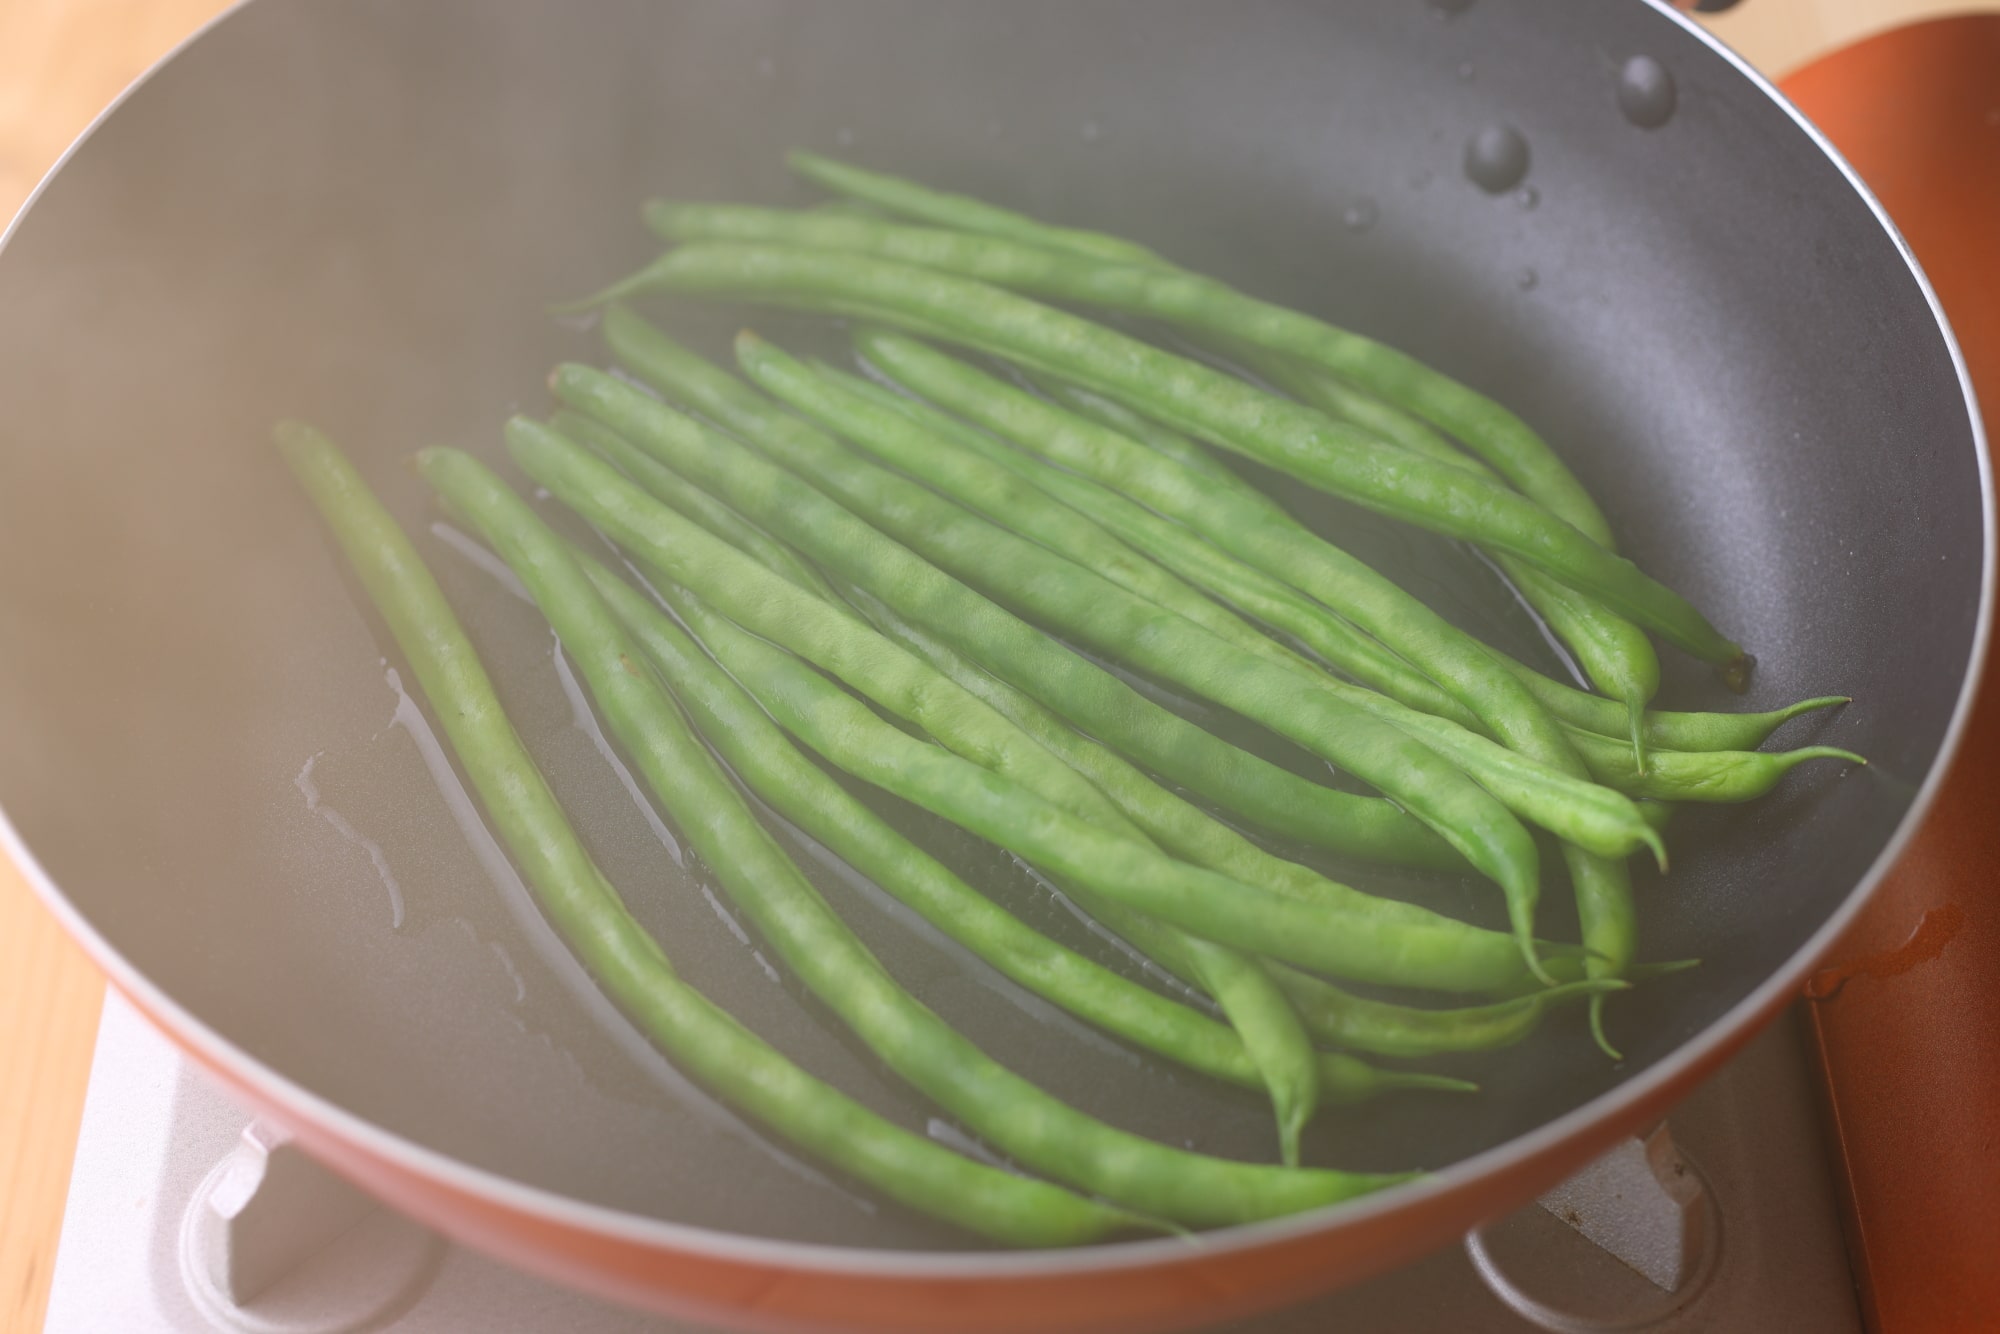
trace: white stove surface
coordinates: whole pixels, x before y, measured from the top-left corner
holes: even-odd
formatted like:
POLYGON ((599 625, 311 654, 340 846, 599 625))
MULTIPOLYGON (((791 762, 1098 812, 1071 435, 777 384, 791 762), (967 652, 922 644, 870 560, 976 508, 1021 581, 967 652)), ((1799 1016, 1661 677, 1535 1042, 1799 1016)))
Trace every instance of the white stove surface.
MULTIPOLYGON (((48 1310, 46 1334, 188 1334, 213 1330, 297 1334, 373 1329, 398 1334, 541 1334, 704 1334, 695 1326, 620 1309, 555 1287, 425 1234, 413 1224, 382 1214, 352 1226, 243 1307, 204 1297, 184 1225, 199 1194, 228 1176, 217 1168, 241 1143, 250 1120, 114 992, 104 1011, 48 1310), (365 1317, 338 1314, 345 1297, 399 1263, 406 1270, 402 1299, 365 1317)), ((1837 1219, 1820 1122, 1795 1016, 1788 1016, 1673 1114, 1671 1140, 1709 1190, 1700 1225, 1713 1244, 1692 1278, 1671 1296, 1580 1234, 1578 1211, 1556 1195, 1485 1230, 1475 1247, 1453 1246, 1393 1273, 1293 1310, 1227 1325, 1228 1334, 1516 1334, 1536 1330, 1648 1329, 1667 1334, 1860 1334, 1861 1325, 1837 1219), (1502 1300, 1474 1257, 1518 1283, 1513 1300, 1502 1300)), ((1579 1179, 1567 1188, 1586 1214, 1623 1187, 1579 1179)), ((1592 1220, 1617 1231, 1620 1216, 1592 1220)))

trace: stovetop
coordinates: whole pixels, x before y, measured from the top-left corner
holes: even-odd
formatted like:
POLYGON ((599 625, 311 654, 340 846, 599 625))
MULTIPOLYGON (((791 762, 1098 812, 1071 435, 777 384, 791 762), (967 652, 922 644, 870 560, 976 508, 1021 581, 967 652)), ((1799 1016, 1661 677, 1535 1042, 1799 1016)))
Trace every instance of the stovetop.
MULTIPOLYGON (((449 1243, 351 1192, 231 1102, 114 992, 102 1020, 48 1311, 45 1334, 179 1334, 215 1330, 289 1334, 563 1331, 567 1334, 701 1334, 701 1327, 631 1312, 560 1289, 449 1243)), ((1521 1334, 1526 1331, 1657 1330, 1664 1334, 1861 1334, 1798 1017, 1790 1013, 1673 1113, 1667 1127, 1626 1145, 1535 1204, 1405 1268, 1289 1311, 1217 1327, 1215 1334, 1521 1334)))

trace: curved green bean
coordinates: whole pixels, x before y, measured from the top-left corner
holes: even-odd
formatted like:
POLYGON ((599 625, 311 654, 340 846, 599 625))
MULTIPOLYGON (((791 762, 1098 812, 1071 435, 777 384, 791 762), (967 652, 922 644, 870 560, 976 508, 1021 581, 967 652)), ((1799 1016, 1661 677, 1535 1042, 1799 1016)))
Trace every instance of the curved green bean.
MULTIPOLYGON (((1810 698, 1776 710, 1752 713, 1685 712, 1649 710, 1644 717, 1643 730, 1648 747, 1658 750, 1701 751, 1755 749, 1783 724, 1807 713, 1849 703, 1847 695, 1810 698)), ((1522 681, 1560 721, 1576 730, 1616 737, 1624 712, 1618 704, 1576 690, 1504 655, 1502 663, 1522 681)))
MULTIPOLYGON (((609 422, 678 470, 725 494, 738 509, 783 531, 817 562, 892 602, 899 612, 935 629, 991 670, 1061 713, 1078 728, 1268 832, 1357 857, 1416 865, 1462 865, 1446 843, 1388 801, 1344 793, 1307 781, 1206 732, 1153 702, 932 566, 799 479, 764 464, 738 445, 689 428, 682 418, 609 376, 580 367, 564 367, 552 380, 559 397, 609 422)), ((619 361, 649 383, 751 439, 817 431, 627 312, 613 307, 604 326, 619 361)))
POLYGON ((1315 1038, 1330 1045, 1392 1057, 1416 1057, 1501 1048, 1519 1043, 1535 1030, 1549 1007, 1574 999, 1593 998, 1632 986, 1622 979, 1587 980, 1562 985, 1493 1004, 1449 1009, 1424 1009, 1357 996, 1295 969, 1277 964, 1272 971, 1315 1038))
POLYGON ((1830 759, 1863 766, 1868 760, 1850 751, 1830 746, 1809 746, 1785 752, 1719 750, 1700 752, 1654 751, 1644 774, 1635 771, 1628 750, 1593 734, 1572 731, 1578 750, 1598 781, 1635 797, 1678 802, 1730 803, 1750 801, 1767 794, 1790 770, 1812 759, 1830 759))
MULTIPOLYGON (((723 770, 695 738, 655 676, 635 666, 630 642, 565 548, 521 499, 468 454, 429 449, 418 457, 422 473, 470 517, 533 593, 641 774, 748 916, 802 980, 893 1070, 977 1132, 1024 1163, 1146 1213, 1195 1226, 1249 1221, 1343 1200, 1408 1177, 1266 1167, 1184 1152, 1118 1130, 1059 1101, 991 1059, 902 989, 817 894, 736 793, 723 770)), ((537 426, 533 430, 615 477, 568 440, 537 426)), ((724 545, 675 514, 675 522, 706 544, 724 545)))
POLYGON ((492 684, 441 591, 407 538, 337 448, 309 428, 288 422, 276 431, 279 449, 329 527, 410 664, 424 697, 537 901, 592 974, 650 1039, 723 1098, 787 1138, 896 1200, 1001 1242, 1019 1246, 1059 1246, 1094 1241, 1140 1225, 1138 1219, 1058 1187, 976 1163, 902 1129, 798 1068, 678 978, 660 947, 632 917, 581 844, 502 710, 492 684))

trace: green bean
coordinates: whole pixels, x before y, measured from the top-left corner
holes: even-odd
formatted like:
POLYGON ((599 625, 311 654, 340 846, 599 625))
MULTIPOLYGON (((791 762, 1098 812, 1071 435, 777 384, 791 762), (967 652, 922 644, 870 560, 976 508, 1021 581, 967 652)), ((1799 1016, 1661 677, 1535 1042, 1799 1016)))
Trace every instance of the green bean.
MULTIPOLYGON (((1509 469, 1509 458, 1489 459, 1528 495, 1431 460, 1413 460, 1367 435, 1191 360, 976 279, 846 252, 715 242, 681 247, 603 295, 605 299, 641 290, 665 290, 784 302, 800 299, 939 335, 1076 381, 1346 498, 1415 524, 1507 551, 1602 599, 1609 607, 1738 676, 1745 670, 1746 657, 1680 596, 1529 499, 1549 478, 1509 469)), ((1122 308, 1183 319, 1222 334, 1262 342, 1326 329, 1308 317, 1244 298, 1219 284, 1136 265, 1111 265, 957 233, 939 232, 940 249, 1000 247, 1065 279, 1061 290, 1036 288, 1066 299, 1130 298, 1122 308)), ((848 219, 792 219, 831 230, 892 231, 848 219)), ((1578 487, 1571 504, 1591 505, 1578 487)), ((1403 357, 1416 373, 1435 374, 1403 357)))
POLYGON ((473 648, 420 557, 344 456, 311 428, 286 423, 277 429, 277 443, 389 627, 499 835, 545 912, 598 982, 652 1041, 724 1099, 804 1148, 903 1203, 1011 1246, 1055 1246, 1093 1241, 1140 1225, 1136 1218, 1047 1183, 988 1168, 902 1129, 801 1070, 680 979, 656 941, 632 917, 578 840, 552 793, 508 721, 473 648))
POLYGON ((1275 579, 1217 549, 1193 532, 1086 478, 1059 469, 994 439, 920 400, 899 396, 869 381, 822 365, 815 370, 840 385, 904 413, 925 429, 1009 469, 1187 581, 1242 612, 1293 636, 1336 669, 1413 707, 1477 727, 1478 718, 1407 663, 1327 609, 1275 579))
MULTIPOLYGON (((1648 710, 1642 727, 1649 748, 1686 751, 1755 750, 1782 724, 1807 713, 1848 703, 1849 696, 1824 696, 1805 700, 1779 709, 1754 713, 1724 713, 1648 710)), ((1571 688, 1505 656, 1501 661, 1564 723, 1577 730, 1615 737, 1624 712, 1618 705, 1571 688)))
MULTIPOLYGON (((1644 630, 1507 553, 1489 553, 1523 598, 1573 654, 1597 689, 1624 703, 1636 768, 1645 769, 1644 710, 1659 688, 1660 664, 1644 630)), ((1253 367, 1308 405, 1372 431, 1392 443, 1490 475, 1486 465, 1467 456, 1420 419, 1347 384, 1328 373, 1285 357, 1251 357, 1253 367)), ((1582 529, 1582 515, 1556 513, 1582 529)), ((1594 536, 1610 550, 1609 533, 1594 536)))
MULTIPOLYGON (((1448 845, 1390 802, 1344 793, 1310 782, 1227 743, 1154 703, 908 551, 811 487, 712 434, 693 431, 646 396, 606 376, 574 366, 557 371, 557 395, 620 427, 658 457, 723 494, 740 510, 784 532, 819 564, 885 597, 901 613, 932 627, 997 674, 1061 713, 1079 728, 1261 829, 1331 850, 1374 860, 1433 866, 1452 855, 1448 845)), ((613 307, 604 326, 618 359, 638 376, 749 438, 766 440, 815 430, 627 312, 613 307)))
MULTIPOLYGON (((1299 312, 1266 303, 1175 266, 1086 254, 1081 247, 1055 246, 1028 225, 1011 234, 962 222, 926 217, 944 228, 904 227, 870 220, 830 229, 807 215, 732 206, 678 205, 656 202, 645 209, 647 223, 662 239, 781 243, 857 251, 900 262, 933 267, 1061 300, 1100 304, 1169 321, 1193 333, 1295 357, 1353 381, 1374 394, 1458 436, 1521 492, 1608 548, 1610 529, 1586 491, 1550 447, 1510 411, 1406 354, 1299 312)), ((921 188, 897 181, 906 194, 921 188)))
MULTIPOLYGON (((838 599, 821 574, 788 546, 776 540, 709 493, 664 468, 650 475, 648 489, 657 497, 716 536, 746 552, 793 583, 832 602, 838 599)), ((628 458, 637 451, 607 427, 583 414, 563 408, 552 415, 549 424, 561 433, 608 456, 623 455, 628 458)))
MULTIPOLYGON (((1295 658, 1298 669, 1247 654, 1186 620, 998 527, 822 437, 791 449, 782 460, 950 574, 1090 646, 1232 709, 1372 783, 1430 825, 1503 889, 1516 933, 1530 957, 1538 868, 1532 840, 1517 822, 1504 816, 1501 801, 1393 730, 1370 721, 1366 712, 1295 658)), ((941 457, 935 441, 902 415, 848 396, 775 348, 745 333, 738 338, 738 357, 750 378, 803 413, 915 466, 941 457)), ((1011 482, 1011 475, 975 456, 959 452, 954 476, 927 470, 926 479, 967 492, 1011 482)), ((1030 487, 1021 492, 1048 505, 1057 504, 1030 487)), ((1614 808, 1597 801, 1590 814, 1612 814, 1614 808)), ((1643 825, 1633 813, 1621 836, 1643 825)), ((1555 809, 1537 803, 1534 809, 1546 819, 1555 809)))
POLYGON ((1629 982, 1613 979, 1574 982, 1488 1005, 1450 1009, 1423 1009, 1356 996, 1312 976, 1279 964, 1272 970, 1316 1039, 1343 1048, 1394 1057, 1419 1057, 1446 1053, 1497 1049, 1515 1044, 1530 1035, 1550 1006, 1577 998, 1598 996, 1631 987, 1629 982))
POLYGON ((1098 232, 1056 227, 968 196, 948 194, 796 149, 787 155, 787 165, 798 174, 837 194, 896 213, 920 218, 936 225, 1017 238, 1024 241, 1124 263, 1164 264, 1163 260, 1143 246, 1098 232))
MULTIPOLYGON (((1062 1103, 991 1059, 903 990, 818 895, 733 789, 725 773, 694 737, 657 678, 635 665, 631 643, 561 543, 521 499, 467 454, 430 449, 419 456, 424 476, 466 511, 534 595, 641 774, 745 912, 801 979, 893 1070, 971 1128, 1024 1163, 1129 1207, 1189 1225, 1227 1224, 1274 1216, 1376 1190, 1404 1177, 1265 1167, 1176 1150, 1114 1128, 1062 1103)), ((516 418, 510 445, 534 433, 613 477, 617 475, 553 432, 516 418)), ((710 546, 724 545, 676 514, 674 523, 710 546)))
POLYGON ((1571 732, 1578 750, 1598 781, 1635 797, 1678 802, 1732 803, 1750 801, 1767 794, 1791 769, 1813 759, 1833 759, 1864 766, 1867 759, 1848 750, 1827 746, 1809 746, 1785 752, 1718 750, 1702 752, 1654 751, 1644 774, 1635 772, 1629 751, 1592 733, 1571 732))
MULTIPOLYGON (((872 769, 862 776, 1030 859, 1051 874, 1219 943, 1342 974, 1352 961, 1380 953, 1455 954, 1463 946, 1465 928, 1442 917, 1429 929, 1364 913, 1342 914, 1259 890, 1165 856, 1150 845, 1088 823, 1026 788, 938 747, 905 737, 909 747, 869 752, 872 769), (1382 945, 1383 939, 1415 934, 1427 938, 1422 945, 1382 945)), ((552 432, 540 439, 510 431, 510 447, 524 470, 656 572, 708 599, 733 620, 825 667, 841 663, 865 680, 855 661, 864 650, 876 661, 889 661, 890 644, 864 644, 856 623, 721 543, 648 496, 607 465, 552 432)))

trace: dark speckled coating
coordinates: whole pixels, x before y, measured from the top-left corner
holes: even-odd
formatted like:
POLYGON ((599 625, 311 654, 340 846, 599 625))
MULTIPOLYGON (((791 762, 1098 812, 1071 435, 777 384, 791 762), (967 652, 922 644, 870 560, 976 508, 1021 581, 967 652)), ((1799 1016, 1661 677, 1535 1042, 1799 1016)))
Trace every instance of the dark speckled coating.
MULTIPOLYGON (((262 0, 225 21, 125 102, 40 196, 0 261, 0 805, 84 922, 135 969, 253 1059, 396 1135, 527 1184, 628 1213, 758 1236, 893 1250, 963 1245, 781 1154, 684 1087, 588 994, 532 914, 461 835, 389 679, 384 644, 265 441, 274 417, 308 417, 345 443, 412 528, 431 520, 404 454, 443 441, 496 456, 504 414, 543 406, 545 368, 595 345, 539 313, 648 257, 636 203, 649 194, 805 203, 779 154, 800 144, 1144 242, 1174 258, 1391 341, 1502 397, 1551 438, 1602 500, 1631 555, 1693 597, 1761 662, 1747 707, 1842 691, 1855 705, 1784 732, 1872 756, 1867 772, 1810 766, 1757 806, 1690 811, 1675 825, 1673 875, 1640 874, 1643 954, 1705 961, 1613 1010, 1627 1062, 1608 1066, 1568 1015, 1527 1048, 1453 1067, 1488 1084, 1478 1101, 1406 1101, 1324 1117, 1307 1158, 1354 1167, 1441 1166, 1508 1142, 1670 1058, 1795 957, 1868 875, 1940 753, 1973 649, 1982 578, 1982 490, 1973 429, 1946 336, 1894 242, 1841 172, 1766 93, 1662 11, 1608 0, 1482 0, 1455 13, 1414 0, 1338 3, 1031 3, 262 0), (1466 139, 1498 122, 1526 137, 1532 195, 1490 195, 1461 174, 1466 139), (1659 60, 1677 89, 1672 117, 1644 130, 1619 113, 1619 72, 1635 54, 1659 60), (1340 220, 1365 202, 1378 220, 1360 231, 1340 220)), ((807 1066, 919 1130, 929 1116, 747 943, 575 717, 538 618, 439 541, 421 541, 603 865, 691 978, 807 1066)), ((822 865, 820 880, 902 979, 976 1039, 1058 1092, 1139 1131, 1225 1153, 1268 1153, 1268 1118, 1250 1095, 1206 1087, 1046 1014, 822 865)), ((1310 495, 1299 509, 1484 633, 1537 652, 1456 551, 1310 495)), ((1090 941, 1001 853, 901 814, 1033 919, 1090 941)), ((1735 703, 1694 664, 1670 656, 1663 703, 1697 708, 1735 703)), ((742 312, 653 311, 719 353, 742 312)), ((1409 893, 1493 921, 1492 896, 1470 886, 1411 883, 1409 893)), ((806 346, 795 322, 757 315, 759 328, 806 346)), ((1571 931, 1555 886, 1546 927, 1571 931)), ((1316 1280, 1275 1274, 1266 1297, 1316 1280)))

